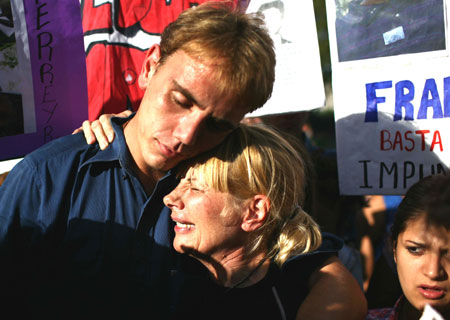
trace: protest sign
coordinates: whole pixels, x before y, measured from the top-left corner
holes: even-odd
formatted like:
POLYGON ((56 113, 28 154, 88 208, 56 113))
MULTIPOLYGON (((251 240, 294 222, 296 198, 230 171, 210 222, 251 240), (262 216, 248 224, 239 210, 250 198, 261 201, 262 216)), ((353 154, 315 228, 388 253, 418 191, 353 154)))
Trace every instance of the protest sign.
POLYGON ((423 312, 419 320, 444 320, 444 319, 440 313, 429 304, 426 304, 424 308, 423 312))
POLYGON ((18 0, 2 2, 0 17, 1 30, 0 79, 0 112, 2 116, 0 123, 0 160, 21 157, 49 141, 72 132, 87 116, 87 100, 86 75, 79 2, 75 0, 45 1, 18 0))
POLYGON ((447 173, 450 162, 450 59, 448 55, 446 22, 447 12, 443 0, 414 1, 398 0, 327 0, 327 12, 333 73, 333 95, 335 115, 340 194, 360 195, 369 194, 404 194, 409 187, 424 176, 442 172, 447 173))
POLYGON ((313 1, 282 0, 251 0, 246 12, 258 12, 264 15, 266 24, 274 42, 276 54, 276 77, 272 96, 263 107, 247 115, 253 117, 265 115, 309 110, 325 106, 325 93, 321 67, 318 40, 314 12, 313 1))

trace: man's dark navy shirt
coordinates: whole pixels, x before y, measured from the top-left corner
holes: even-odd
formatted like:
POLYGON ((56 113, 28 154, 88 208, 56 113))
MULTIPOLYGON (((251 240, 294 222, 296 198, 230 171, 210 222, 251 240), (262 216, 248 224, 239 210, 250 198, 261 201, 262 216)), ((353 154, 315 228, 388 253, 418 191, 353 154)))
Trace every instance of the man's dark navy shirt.
POLYGON ((133 161, 127 147, 121 125, 129 119, 114 119, 113 123, 116 137, 111 146, 104 151, 100 151, 98 145, 87 145, 82 134, 67 136, 49 143, 27 156, 16 165, 0 188, 0 285, 2 309, 11 308, 17 314, 37 318, 44 315, 48 318, 131 318, 135 315, 145 315, 152 319, 161 319, 166 313, 172 300, 169 295, 171 279, 174 273, 170 268, 176 256, 172 248, 173 228, 168 208, 164 207, 162 198, 176 186, 178 180, 169 173, 159 181, 152 195, 148 197, 132 168, 133 161))

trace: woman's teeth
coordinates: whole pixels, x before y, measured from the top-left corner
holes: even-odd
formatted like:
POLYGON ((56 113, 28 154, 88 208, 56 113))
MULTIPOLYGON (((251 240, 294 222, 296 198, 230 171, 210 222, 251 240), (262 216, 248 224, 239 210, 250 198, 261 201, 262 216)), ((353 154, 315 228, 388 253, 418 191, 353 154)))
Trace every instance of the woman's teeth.
POLYGON ((176 223, 177 227, 188 229, 192 229, 191 228, 195 226, 192 224, 185 224, 177 222, 176 223))

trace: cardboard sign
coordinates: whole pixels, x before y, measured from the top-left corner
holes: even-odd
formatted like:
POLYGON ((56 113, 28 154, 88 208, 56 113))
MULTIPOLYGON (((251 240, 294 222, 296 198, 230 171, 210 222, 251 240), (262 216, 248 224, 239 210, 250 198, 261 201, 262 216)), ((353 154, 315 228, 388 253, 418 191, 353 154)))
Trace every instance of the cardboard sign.
POLYGON ((318 40, 313 5, 313 1, 283 0, 272 1, 264 0, 252 0, 246 12, 258 12, 264 15, 267 27, 274 41, 276 54, 276 72, 273 92, 271 97, 263 107, 249 114, 250 117, 308 110, 323 107, 325 103, 325 93, 321 67, 318 40))
POLYGON ((4 3, 1 9, 0 23, 9 27, 0 30, 2 37, 0 79, 1 78, 0 103, 2 118, 0 125, 0 160, 21 157, 49 141, 72 132, 87 116, 87 103, 86 72, 80 13, 80 5, 77 0, 45 1, 18 0, 4 3))
POLYGON ((409 187, 423 177, 436 173, 449 172, 450 158, 450 61, 448 54, 448 37, 446 27, 447 12, 443 0, 420 0, 416 1, 396 0, 367 0, 363 1, 329 0, 327 4, 327 12, 333 72, 333 93, 336 127, 339 180, 341 194, 357 195, 372 194, 404 194, 409 187))

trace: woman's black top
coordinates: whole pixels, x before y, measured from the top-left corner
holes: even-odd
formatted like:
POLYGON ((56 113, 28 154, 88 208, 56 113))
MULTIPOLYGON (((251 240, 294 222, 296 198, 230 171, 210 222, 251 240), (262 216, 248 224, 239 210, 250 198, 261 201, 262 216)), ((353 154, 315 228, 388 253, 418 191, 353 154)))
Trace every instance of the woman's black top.
POLYGON ((342 241, 330 235, 324 234, 322 246, 316 251, 291 258, 280 268, 272 262, 265 278, 251 286, 243 288, 227 288, 217 285, 210 277, 207 270, 198 262, 190 259, 183 262, 186 273, 183 285, 180 289, 181 299, 173 319, 227 319, 232 320, 247 319, 294 319, 301 304, 309 292, 308 282, 312 273, 320 267, 329 257, 337 255, 337 251, 342 247, 342 241))

